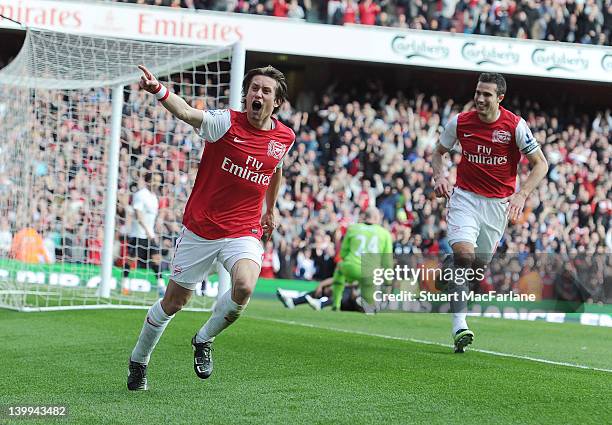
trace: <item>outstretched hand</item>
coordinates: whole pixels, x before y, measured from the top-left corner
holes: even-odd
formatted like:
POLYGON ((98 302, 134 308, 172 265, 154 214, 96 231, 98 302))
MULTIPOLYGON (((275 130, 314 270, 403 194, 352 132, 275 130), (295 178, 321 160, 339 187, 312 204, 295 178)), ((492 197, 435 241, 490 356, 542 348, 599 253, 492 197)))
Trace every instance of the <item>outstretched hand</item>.
POLYGON ((148 69, 143 65, 138 65, 138 67, 143 73, 139 82, 139 87, 150 93, 154 94, 158 89, 160 83, 158 81, 148 69))

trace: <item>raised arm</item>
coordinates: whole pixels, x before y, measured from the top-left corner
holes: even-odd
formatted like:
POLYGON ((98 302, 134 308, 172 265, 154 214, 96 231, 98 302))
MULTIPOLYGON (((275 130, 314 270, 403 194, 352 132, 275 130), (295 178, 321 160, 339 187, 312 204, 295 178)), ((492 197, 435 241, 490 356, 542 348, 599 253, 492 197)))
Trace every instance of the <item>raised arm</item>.
POLYGON ((143 73, 139 82, 140 88, 150 93, 155 95, 165 108, 177 118, 185 122, 195 128, 199 128, 203 120, 203 112, 190 106, 183 98, 171 92, 157 80, 147 68, 143 65, 138 65, 138 67, 143 73))

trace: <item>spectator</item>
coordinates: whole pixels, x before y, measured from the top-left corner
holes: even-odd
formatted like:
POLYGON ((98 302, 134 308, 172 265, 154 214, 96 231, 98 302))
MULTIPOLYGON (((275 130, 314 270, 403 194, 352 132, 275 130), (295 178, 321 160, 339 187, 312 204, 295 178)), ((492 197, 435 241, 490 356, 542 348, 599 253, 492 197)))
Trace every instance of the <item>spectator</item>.
POLYGON ((261 268, 260 277, 270 279, 274 278, 280 269, 280 262, 278 254, 274 248, 273 242, 269 241, 265 245, 264 253, 262 259, 262 264, 261 268))
POLYGON ((288 15, 289 10, 289 6, 286 1, 287 0, 274 0, 273 3, 273 8, 272 15, 276 17, 287 17, 288 15))
POLYGON ((343 13, 343 19, 342 24, 354 24, 358 22, 358 7, 354 0, 345 0, 342 7, 343 13))
POLYGON ((26 227, 18 232, 13 239, 10 254, 11 258, 27 263, 38 264, 47 264, 51 262, 44 245, 43 239, 39 233, 33 228, 26 227))
POLYGON ((381 9, 379 5, 373 2, 373 0, 362 0, 359 5, 359 9, 360 23, 363 25, 373 25, 376 23, 376 19, 381 13, 381 9))
POLYGON ((295 276, 297 279, 312 280, 314 276, 316 270, 314 261, 310 250, 304 250, 297 253, 297 264, 295 276))
MULTIPOLYGON (((578 2, 574 0, 442 0, 435 2, 419 0, 410 1, 406 0, 321 0, 318 4, 321 10, 320 15, 322 22, 338 25, 360 23, 366 25, 374 25, 418 29, 511 37, 525 39, 550 40, 610 46, 612 31, 612 0, 582 0, 578 2)), ((311 0, 238 0, 228 1, 194 0, 136 0, 137 4, 149 4, 176 8, 181 7, 251 14, 314 20, 308 15, 312 7, 311 0)))

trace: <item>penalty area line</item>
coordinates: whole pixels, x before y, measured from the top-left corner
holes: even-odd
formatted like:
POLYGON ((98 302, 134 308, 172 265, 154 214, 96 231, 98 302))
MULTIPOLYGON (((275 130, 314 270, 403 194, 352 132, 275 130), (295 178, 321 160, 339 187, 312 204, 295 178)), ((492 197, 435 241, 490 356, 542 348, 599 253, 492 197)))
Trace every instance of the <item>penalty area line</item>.
MULTIPOLYGON (((443 347, 452 348, 454 345, 437 342, 407 337, 401 337, 355 330, 351 330, 333 327, 316 325, 294 321, 270 318, 249 315, 245 317, 266 321, 283 324, 330 331, 335 332, 359 335, 414 343, 418 344, 439 346, 443 347)), ((494 356, 518 359, 552 365, 604 372, 612 373, 612 369, 599 368, 573 363, 556 361, 534 357, 475 348, 470 348, 469 351, 477 352, 494 356)))

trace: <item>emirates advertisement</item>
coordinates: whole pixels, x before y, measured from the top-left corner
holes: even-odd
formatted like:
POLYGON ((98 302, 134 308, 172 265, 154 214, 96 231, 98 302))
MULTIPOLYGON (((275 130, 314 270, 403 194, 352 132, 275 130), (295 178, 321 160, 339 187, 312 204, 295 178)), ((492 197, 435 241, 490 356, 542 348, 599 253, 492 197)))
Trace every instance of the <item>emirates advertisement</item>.
POLYGON ((342 26, 302 23, 280 18, 179 9, 111 2, 107 3, 40 0, 0 0, 0 13, 10 19, 0 18, 0 28, 21 28, 14 20, 26 26, 69 32, 139 40, 198 45, 223 46, 241 41, 246 50, 280 54, 351 60, 487 72, 499 72, 535 76, 608 82, 612 81, 612 47, 579 45, 531 40, 500 39, 482 36, 423 31, 365 27, 357 25, 342 26))
MULTIPOLYGON (((196 13, 188 13, 160 8, 133 7, 114 4, 90 4, 37 0, 29 1, 0 0, 0 14, 26 26, 81 33, 94 33, 100 35, 142 39, 152 41, 169 41, 196 44, 200 43, 226 45, 243 40, 243 31, 234 19, 196 13)), ((0 18, 0 27, 19 28, 17 24, 6 19, 0 18)))

